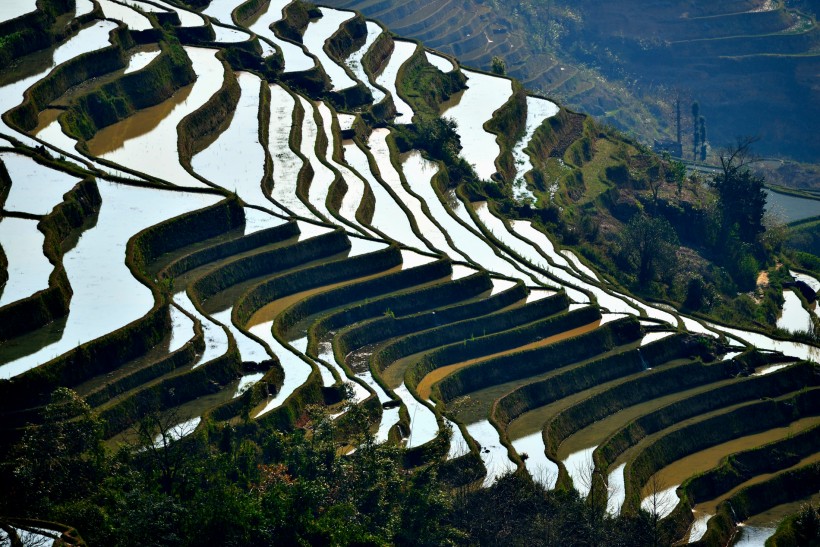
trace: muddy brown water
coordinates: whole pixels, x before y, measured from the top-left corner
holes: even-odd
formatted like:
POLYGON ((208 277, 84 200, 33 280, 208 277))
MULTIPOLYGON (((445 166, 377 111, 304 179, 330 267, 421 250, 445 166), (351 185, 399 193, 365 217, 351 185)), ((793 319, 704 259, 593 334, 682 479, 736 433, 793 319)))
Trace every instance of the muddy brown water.
POLYGON ((583 326, 568 330, 532 343, 508 350, 491 354, 477 358, 464 361, 435 369, 425 376, 419 383, 416 389, 422 399, 430 399, 431 389, 434 384, 458 370, 479 362, 488 360, 513 353, 529 350, 546 346, 595 330, 600 324, 600 319, 593 322, 583 326))
POLYGON ((659 484, 663 488, 680 485, 683 481, 692 476, 710 469, 719 465, 722 459, 728 455, 783 439, 820 424, 820 417, 811 417, 798 420, 784 427, 775 428, 767 431, 738 438, 702 450, 679 459, 654 474, 641 489, 641 496, 644 501, 653 495, 653 484, 659 484))
POLYGON ((183 118, 203 105, 222 86, 224 75, 223 64, 214 56, 217 50, 185 46, 186 53, 191 60, 197 76, 196 82, 179 90, 169 99, 153 107, 139 111, 125 119, 101 130, 88 143, 89 154, 168 181, 179 186, 200 187, 207 186, 189 173, 181 164, 179 159, 177 126, 183 118))

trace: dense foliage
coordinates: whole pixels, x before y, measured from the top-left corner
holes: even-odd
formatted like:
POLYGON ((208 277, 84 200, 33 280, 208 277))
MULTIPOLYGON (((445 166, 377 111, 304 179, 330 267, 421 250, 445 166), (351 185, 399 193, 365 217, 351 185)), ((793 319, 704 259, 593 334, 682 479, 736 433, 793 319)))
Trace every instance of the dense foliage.
POLYGON ((375 445, 360 407, 348 408, 355 453, 342 456, 339 428, 318 408, 312 410, 307 427, 289 433, 270 431, 245 437, 233 427, 213 427, 188 439, 172 440, 174 416, 151 415, 133 427, 132 441, 113 452, 102 445, 100 421, 75 393, 61 388, 55 392, 43 425, 30 428, 15 450, 14 462, 3 468, 0 514, 72 523, 89 545, 381 545, 386 544, 409 545, 648 545, 653 537, 650 515, 611 518, 602 505, 583 501, 575 491, 548 491, 524 474, 506 475, 491 488, 453 487, 442 478, 436 465, 409 470, 401 466, 401 451, 391 445, 375 445))

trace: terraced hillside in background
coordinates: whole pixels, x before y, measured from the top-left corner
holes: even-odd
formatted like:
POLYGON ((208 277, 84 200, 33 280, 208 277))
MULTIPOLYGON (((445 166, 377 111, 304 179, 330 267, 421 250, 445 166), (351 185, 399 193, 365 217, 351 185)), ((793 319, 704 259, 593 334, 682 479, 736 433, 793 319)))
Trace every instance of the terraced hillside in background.
MULTIPOLYGON (((633 297, 556 240, 540 220, 505 217, 492 201, 475 201, 466 185, 455 185, 453 167, 412 146, 408 135, 426 116, 455 118, 463 156, 486 186, 516 179, 519 200, 533 193, 532 170, 548 149, 562 162, 581 150, 589 125, 584 117, 527 91, 515 80, 463 68, 454 58, 397 37, 359 13, 284 1, 215 0, 193 9, 161 0, 14 0, 17 11, 0 12, 0 42, 8 56, 0 75, 0 247, 0 405, 3 457, 32 423, 38 423, 55 387, 74 389, 102 418, 111 446, 128 439, 136 422, 155 411, 174 416, 173 442, 214 434, 225 426, 288 431, 307 426, 309 405, 322 405, 341 423, 352 404, 367 410, 376 441, 402 447, 408 469, 442 460, 457 484, 490 484, 509 470, 530 474, 549 488, 576 489, 592 500, 604 494, 610 512, 632 514, 644 507, 660 516, 665 539, 705 544, 725 543, 745 521, 744 533, 772 534, 769 510, 791 513, 820 486, 820 348, 708 322, 633 297)), ((398 1, 361 7, 379 16, 391 13, 400 32, 428 19, 467 30, 483 17, 480 9, 468 17, 447 2, 429 3, 422 10, 398 1)), ((818 309, 797 296, 791 311, 803 321, 817 321, 818 309)), ((482 59, 465 39, 463 52, 476 64, 482 59)), ((444 37, 411 31, 442 47, 444 37)), ((816 292, 820 281, 799 273, 816 292)))
POLYGON ((675 139, 675 98, 681 96, 684 102, 683 147, 691 156, 691 123, 687 123, 691 101, 699 101, 708 126, 708 140, 716 149, 732 142, 737 135, 760 135, 760 153, 816 164, 820 153, 813 131, 820 121, 817 75, 820 68, 820 35, 816 20, 816 5, 789 1, 747 0, 716 3, 704 1, 680 2, 625 1, 602 4, 596 1, 519 3, 501 0, 456 2, 450 0, 422 1, 332 0, 331 6, 358 10, 381 21, 397 33, 422 40, 427 45, 456 56, 467 65, 489 69, 493 55, 505 59, 509 73, 528 87, 639 136, 646 143, 661 135, 675 139))

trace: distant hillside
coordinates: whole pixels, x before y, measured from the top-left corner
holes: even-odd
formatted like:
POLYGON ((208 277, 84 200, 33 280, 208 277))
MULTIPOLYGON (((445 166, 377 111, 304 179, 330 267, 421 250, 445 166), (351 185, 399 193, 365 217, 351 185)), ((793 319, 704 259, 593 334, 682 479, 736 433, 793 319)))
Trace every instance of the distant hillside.
POLYGON ((812 136, 820 120, 820 38, 812 1, 734 0, 718 3, 701 0, 674 3, 631 0, 605 4, 590 0, 522 3, 499 0, 455 2, 451 0, 376 2, 369 0, 330 0, 333 5, 358 9, 368 16, 381 19, 396 32, 424 40, 426 44, 459 57, 465 63, 488 68, 493 55, 505 59, 509 73, 531 87, 649 141, 661 135, 675 137, 674 98, 682 96, 684 150, 690 150, 690 102, 699 100, 702 114, 707 119, 708 141, 718 147, 733 140, 736 135, 760 135, 759 152, 814 163, 820 160, 820 141, 812 136))

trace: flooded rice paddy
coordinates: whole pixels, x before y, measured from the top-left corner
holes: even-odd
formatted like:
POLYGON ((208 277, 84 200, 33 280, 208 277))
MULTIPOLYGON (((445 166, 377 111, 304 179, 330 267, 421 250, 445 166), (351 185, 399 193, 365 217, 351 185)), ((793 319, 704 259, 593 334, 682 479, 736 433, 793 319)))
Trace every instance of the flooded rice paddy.
POLYGON ((203 182, 192 176, 182 165, 179 159, 177 126, 183 118, 204 104, 223 84, 224 66, 215 56, 216 50, 204 48, 185 47, 185 51, 191 60, 197 76, 197 82, 177 91, 171 98, 156 106, 145 109, 119 122, 102 129, 88 143, 89 154, 170 182, 176 186, 201 187, 206 186, 203 182))
POLYGON ((318 59, 331 81, 331 89, 338 90, 352 87, 357 84, 347 73, 343 67, 330 58, 325 49, 325 42, 335 33, 339 30, 340 25, 354 16, 353 12, 337 10, 328 8, 319 8, 321 13, 322 17, 309 23, 303 34, 303 43, 312 54, 318 59))
POLYGON ((440 116, 451 118, 456 122, 462 148, 461 154, 468 163, 474 166, 476 173, 481 179, 488 180, 496 172, 495 161, 501 153, 495 135, 485 130, 482 126, 492 118, 493 113, 503 105, 512 94, 512 85, 510 80, 467 70, 462 71, 467 77, 467 89, 454 95, 446 106, 440 112, 440 116))
MULTIPOLYGON (((311 381, 314 388, 348 386, 353 405, 371 398, 385 406, 370 428, 377 442, 387 442, 406 411, 400 443, 412 449, 432 442, 449 429, 452 437, 444 459, 460 458, 475 440, 487 472, 479 481, 486 486, 517 467, 507 450, 518 452, 528 473, 548 488, 555 487, 563 466, 582 496, 589 492, 593 452, 632 420, 684 399, 743 380, 729 375, 658 395, 621 409, 545 445, 551 420, 587 402, 696 363, 688 355, 571 389, 546 404, 529 409, 500 430, 494 426, 497 401, 534 381, 563 382, 602 358, 641 350, 672 335, 679 328, 714 338, 722 333, 761 349, 784 352, 791 358, 759 364, 751 381, 780 382, 796 359, 818 359, 820 350, 812 345, 707 323, 631 297, 527 220, 505 220, 488 202, 472 202, 432 183, 440 167, 415 149, 400 155, 387 126, 359 133, 369 108, 356 111, 320 99, 329 92, 363 84, 379 103, 389 92, 398 112, 393 124, 410 123, 413 113, 396 88, 400 68, 420 46, 398 39, 380 75, 368 75, 361 62, 384 29, 369 20, 364 44, 345 59, 332 59, 324 46, 354 12, 321 7, 322 16, 307 24, 301 45, 276 35, 270 24, 280 20, 287 0, 268 2, 246 22, 232 18, 240 0, 214 0, 200 15, 165 2, 99 0, 103 13, 137 31, 150 29, 150 20, 136 10, 178 13, 182 27, 210 27, 216 43, 231 44, 266 64, 280 48, 288 75, 282 82, 265 80, 265 70, 231 72, 214 47, 183 47, 198 78, 165 100, 100 130, 84 147, 62 132, 59 116, 86 89, 144 69, 160 55, 158 46, 147 44, 124 52, 125 68, 86 83, 39 107, 37 125, 26 136, 3 122, 0 131, 33 147, 32 135, 76 159, 77 174, 66 174, 19 152, 0 151, 12 182, 0 221, 0 245, 8 262, 8 279, 0 288, 0 308, 46 289, 56 266, 46 258, 37 224, 92 167, 143 182, 139 185, 120 184, 98 177, 102 208, 66 241, 62 260, 73 294, 68 313, 37 331, 0 344, 0 378, 10 379, 141 318, 157 304, 156 291, 165 291, 170 324, 160 343, 108 375, 85 379, 77 390, 98 397, 105 383, 125 378, 186 347, 185 373, 227 356, 234 343, 244 366, 214 392, 176 406, 179 418, 166 442, 192 434, 210 410, 254 389, 252 420, 291 405, 294 393, 311 381), (490 332, 507 335, 516 327, 491 325, 497 311, 550 309, 547 299, 563 289, 570 300, 568 311, 597 303, 602 319, 555 334, 486 349, 485 355, 440 366, 419 380, 406 375, 424 355, 437 350, 441 326, 486 318, 490 332), (434 404, 435 384, 458 370, 498 357, 548 347, 630 315, 649 331, 638 340, 541 374, 482 387, 445 403, 434 404), (143 279, 126 264, 125 248, 136 233, 184 213, 200 210, 235 194, 245 219, 223 235, 189 242, 148 267, 153 274, 179 258, 195 265, 174 279, 143 279), (228 270, 237 258, 253 260, 297 243, 315 254, 294 265, 258 270, 201 302, 192 286, 206 274, 228 270), (239 101, 208 129, 192 159, 179 156, 189 148, 179 131, 181 121, 201 109, 234 74, 240 89, 239 101), (334 282, 312 282, 319 268, 365 264, 392 241, 401 245, 401 264, 336 277, 334 282), (377 303, 382 298, 397 299, 401 306, 326 333, 318 327, 323 318, 342 321, 349 308, 377 303), (349 349, 342 363, 334 352, 344 332, 369 337, 364 320, 395 328, 396 332, 349 349), (437 334, 380 370, 371 367, 371 357, 410 336, 423 341, 426 328, 437 334), (301 302, 325 293, 345 297, 286 325, 282 320, 301 302), (394 274, 402 276, 402 293, 381 288, 366 296, 341 289, 394 274), (445 256, 455 261, 451 274, 412 281, 413 271, 445 256), (332 81, 327 89, 306 93, 302 75, 318 63, 332 81), (316 237, 337 228, 347 232, 350 249, 324 251, 316 237), (465 293, 447 295, 440 306, 413 300, 418 289, 434 289, 443 295, 450 286, 465 293), (260 284, 271 282, 282 291, 264 301, 242 300, 260 284), (298 217, 299 236, 275 238, 287 218, 298 217), (271 365, 285 372, 281 387, 262 380, 271 365), (251 49, 249 30, 259 36, 261 51, 251 49), (276 285, 286 278, 299 287, 288 291, 276 285), (168 191, 167 184, 198 191, 168 191)), ((511 80, 465 69, 467 89, 453 95, 440 111, 457 122, 463 156, 484 180, 494 175, 500 147, 484 126, 512 95, 511 80)), ((114 21, 97 21, 51 49, 30 55, 0 75, 0 102, 5 112, 24 101, 24 92, 62 63, 108 46, 114 21)), ((819 421, 806 417, 785 427, 732 439, 670 463, 656 474, 656 489, 676 502, 674 489, 693 473, 707 470, 732 453, 786 437, 819 421)), ((524 134, 512 150, 516 171, 513 197, 522 202, 536 199, 522 177, 533 168, 527 148, 537 127, 560 111, 550 100, 529 96, 524 134)), ((654 432, 605 468, 609 491, 608 512, 616 514, 625 500, 624 473, 634 455, 669 431, 654 432)), ((807 309, 794 291, 788 289, 779 328, 794 332, 808 327, 818 305, 807 309)), ((756 542, 772 533, 774 521, 756 515, 742 526, 741 541, 756 542)), ((689 541, 704 534, 714 499, 698 506, 689 541)), ((35 3, 17 0, 0 6, 0 21, 34 9, 35 3)), ((744 346, 720 347, 713 367, 732 367, 744 346)), ((460 69, 450 58, 425 49, 425 59, 443 73, 460 69)), ((784 205, 802 218, 820 213, 802 201, 784 205)), ((333 419, 347 412, 344 402, 327 407, 333 419)), ((793 275, 816 290, 820 282, 804 273, 793 275)), ((95 4, 78 0, 77 13, 88 13, 95 4)), ((786 198, 770 193, 774 204, 786 198)))
POLYGON ((404 124, 411 123, 413 115, 412 109, 399 95, 396 86, 396 81, 400 67, 410 58, 418 46, 414 43, 395 40, 393 51, 386 65, 376 79, 376 83, 387 90, 391 94, 397 113, 396 123, 400 123, 404 124))

